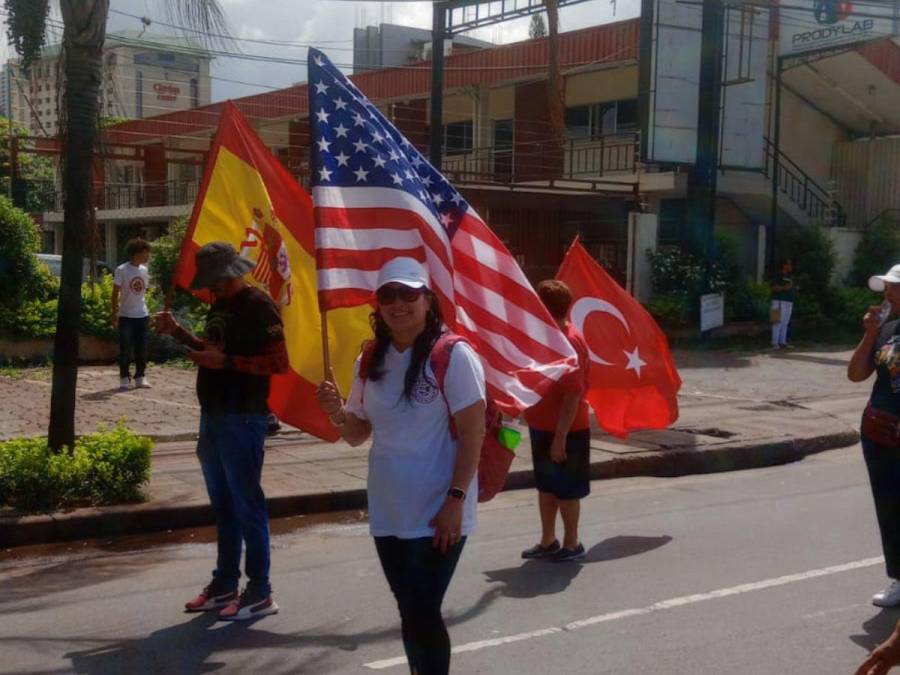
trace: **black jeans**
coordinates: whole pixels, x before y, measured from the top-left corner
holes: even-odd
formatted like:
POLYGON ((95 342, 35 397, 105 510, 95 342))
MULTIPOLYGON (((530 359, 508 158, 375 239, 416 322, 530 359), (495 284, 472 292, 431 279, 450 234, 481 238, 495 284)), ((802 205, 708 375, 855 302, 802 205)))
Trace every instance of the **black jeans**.
POLYGON ((120 378, 126 378, 130 377, 129 371, 132 349, 134 354, 135 368, 135 377, 144 377, 147 360, 147 346, 149 327, 149 317, 135 318, 119 317, 118 323, 119 341, 119 356, 120 378))
POLYGON ((375 537, 375 544, 386 578, 397 601, 401 617, 402 637, 411 673, 418 675, 448 675, 450 660, 450 639, 441 614, 441 605, 465 543, 466 536, 444 554, 432 546, 432 538, 401 539, 396 537, 375 537))
POLYGON ((864 438, 862 442, 863 453, 869 476, 882 543, 888 577, 900 580, 900 449, 879 446, 864 438))

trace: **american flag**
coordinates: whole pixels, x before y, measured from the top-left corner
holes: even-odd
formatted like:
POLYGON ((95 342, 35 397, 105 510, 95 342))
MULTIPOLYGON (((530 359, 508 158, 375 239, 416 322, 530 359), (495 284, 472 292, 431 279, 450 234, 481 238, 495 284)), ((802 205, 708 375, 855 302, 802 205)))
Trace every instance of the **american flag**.
POLYGON ((410 256, 425 264, 449 329, 467 338, 482 358, 489 393, 506 412, 514 414, 536 403, 549 386, 572 368, 578 357, 544 307, 511 254, 453 186, 417 150, 319 50, 309 50, 309 104, 312 153, 311 181, 316 221, 317 275, 321 310, 371 303, 377 275, 384 263, 397 256, 410 256))

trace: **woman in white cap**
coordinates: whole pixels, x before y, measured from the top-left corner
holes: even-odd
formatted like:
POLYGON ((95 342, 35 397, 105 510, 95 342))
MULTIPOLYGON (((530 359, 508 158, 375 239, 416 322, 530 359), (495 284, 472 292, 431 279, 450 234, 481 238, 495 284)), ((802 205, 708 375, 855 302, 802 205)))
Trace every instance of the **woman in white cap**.
POLYGON ((880 607, 900 607, 900 321, 893 316, 900 307, 900 265, 895 265, 885 274, 869 278, 869 288, 884 295, 883 305, 870 307, 863 319, 864 334, 848 365, 848 378, 854 382, 864 381, 875 371, 876 378, 868 404, 864 412, 861 427, 861 442, 870 480, 882 542, 888 577, 892 580, 887 588, 873 596, 873 604, 880 607))
POLYGON ((367 486, 370 529, 385 576, 400 608, 403 641, 411 672, 417 675, 443 675, 449 672, 450 642, 440 607, 467 537, 474 528, 477 497, 476 471, 485 430, 485 382, 480 360, 466 342, 453 344, 441 389, 432 368, 432 351, 444 328, 437 297, 428 287, 428 278, 422 265, 410 258, 396 258, 384 265, 377 278, 376 309, 370 317, 375 339, 366 344, 355 366, 351 391, 345 405, 333 381, 320 383, 316 398, 346 442, 357 446, 372 436, 367 486))

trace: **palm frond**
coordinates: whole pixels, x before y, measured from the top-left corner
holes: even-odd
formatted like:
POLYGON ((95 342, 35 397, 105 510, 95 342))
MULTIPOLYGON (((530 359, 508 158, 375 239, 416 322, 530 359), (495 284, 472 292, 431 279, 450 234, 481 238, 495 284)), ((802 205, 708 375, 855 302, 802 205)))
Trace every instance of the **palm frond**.
POLYGON ((4 6, 7 16, 6 23, 11 44, 22 59, 22 64, 26 68, 39 57, 46 38, 46 23, 49 12, 49 0, 4 0, 4 6))
POLYGON ((201 40, 209 45, 219 45, 229 49, 236 46, 224 12, 218 0, 168 0, 164 4, 169 20, 173 23, 201 32, 201 40))

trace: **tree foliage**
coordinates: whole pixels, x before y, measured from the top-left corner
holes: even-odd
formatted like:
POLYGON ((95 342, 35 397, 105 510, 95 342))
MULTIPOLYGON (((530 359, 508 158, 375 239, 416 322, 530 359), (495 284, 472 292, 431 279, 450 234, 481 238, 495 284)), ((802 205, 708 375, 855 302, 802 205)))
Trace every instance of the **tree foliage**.
POLYGON ((17 308, 27 300, 44 299, 48 290, 48 272, 40 266, 35 255, 40 249, 41 240, 38 226, 29 215, 14 206, 7 197, 0 195, 0 306, 8 308, 17 308))
POLYGON ((547 28, 542 14, 539 13, 532 16, 528 32, 531 39, 545 37, 547 34, 547 28))
POLYGON ((868 227, 856 249, 852 267, 849 274, 848 283, 852 286, 865 286, 869 277, 875 274, 883 274, 892 266, 900 261, 900 219, 885 217, 868 227))
POLYGON ((50 7, 49 0, 4 0, 4 6, 6 13, 9 40, 15 50, 22 58, 22 64, 26 68, 39 57, 46 38, 46 24, 50 7))

